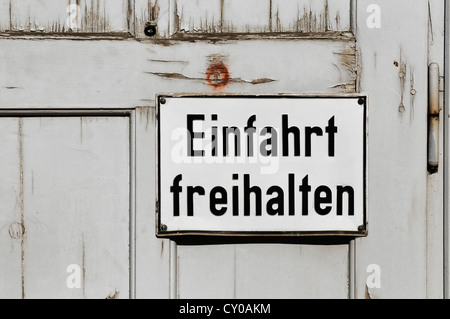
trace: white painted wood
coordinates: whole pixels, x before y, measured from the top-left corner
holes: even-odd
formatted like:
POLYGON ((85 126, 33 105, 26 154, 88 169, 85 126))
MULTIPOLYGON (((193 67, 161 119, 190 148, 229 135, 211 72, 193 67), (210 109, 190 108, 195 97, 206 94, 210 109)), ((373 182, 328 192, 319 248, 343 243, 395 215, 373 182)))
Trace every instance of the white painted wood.
POLYGON ((371 29, 367 27, 366 21, 370 14, 366 10, 371 1, 358 1, 357 24, 357 37, 362 56, 362 66, 361 89, 369 94, 369 217, 369 234, 367 238, 357 240, 356 255, 356 298, 426 298, 427 231, 427 173, 426 169, 427 147, 427 111, 428 7, 427 1, 378 1, 381 11, 381 29, 371 29), (378 265, 381 271, 381 288, 366 288, 366 280, 371 273, 366 272, 368 266, 373 264, 378 265))
POLYGON ((1 8, 3 12, 0 16, 0 31, 16 31, 42 33, 61 33, 74 32, 93 33, 116 32, 128 32, 127 16, 128 12, 128 0, 78 0, 61 1, 59 0, 12 0, 8 1, 2 1, 1 8))
POLYGON ((19 125, 18 119, 10 118, 5 119, 0 119, 0 160, 2 164, 0 167, 0 267, 0 299, 16 299, 22 297, 22 243, 23 237, 20 232, 22 219, 20 201, 21 203, 20 190, 20 166, 19 143, 18 139, 19 125))
POLYGON ((336 246, 276 245, 264 244, 266 245, 235 245, 213 246, 178 246, 178 288, 179 298, 237 298, 241 299, 292 298, 348 298, 348 245, 336 246))
POLYGON ((259 245, 254 247, 236 246, 236 252, 235 267, 236 271, 235 278, 235 297, 244 299, 249 298, 263 299, 270 298, 283 298, 288 299, 292 298, 315 299, 329 298, 336 299, 343 299, 348 298, 348 245, 335 246, 305 245, 259 245))
MULTIPOLYGON (((324 1, 274 0, 260 1, 251 8, 242 1, 225 0, 222 11, 220 0, 208 1, 207 10, 179 0, 157 1, 137 0, 134 19, 137 41, 79 41, 43 39, 33 34, 63 31, 68 2, 13 0, 10 14, 9 1, 0 1, 0 30, 23 30, 33 40, 0 38, 0 108, 24 109, 129 108, 144 106, 136 111, 136 292, 137 298, 198 297, 310 297, 403 298, 442 297, 442 281, 442 222, 443 173, 428 177, 426 170, 426 142, 427 136, 426 91, 428 63, 442 58, 442 2, 418 0, 376 1, 381 9, 381 29, 368 29, 367 24, 369 0, 352 1, 357 8, 357 53, 354 39, 326 32, 324 1), (156 93, 341 93, 359 91, 359 85, 369 97, 369 236, 354 243, 350 257, 347 245, 236 245, 181 246, 154 237, 155 185, 154 99, 156 93), (202 30, 204 25, 213 26, 206 32, 299 32, 296 39, 273 39, 247 36, 245 42, 236 36, 211 36, 194 38, 190 41, 163 39, 180 30, 179 23, 186 28, 202 30), (227 67, 231 81, 223 88, 213 87, 206 79, 208 68, 220 62, 227 67), (381 266, 381 288, 366 289, 367 267, 373 264, 381 266), (145 21, 157 18, 159 35, 155 41, 142 36, 145 21), (310 30, 320 34, 321 40, 304 35, 310 30), (305 16, 310 8, 312 20, 305 16)), ((22 146, 24 161, 20 161, 18 119, 0 119, 0 199, 5 195, 9 200, 0 200, 0 270, 0 298, 18 298, 22 296, 21 240, 11 239, 9 225, 21 218, 20 197, 24 199, 25 224, 24 277, 25 297, 40 296, 51 287, 50 296, 85 297, 77 290, 68 291, 64 285, 68 275, 63 265, 82 262, 84 240, 86 271, 85 295, 104 298, 119 290, 118 298, 125 298, 129 287, 128 270, 128 205, 129 157, 120 157, 115 150, 128 148, 129 136, 128 119, 83 121, 83 147, 80 152, 80 119, 24 119, 22 146), (117 192, 123 195, 115 207, 124 207, 116 221, 120 228, 100 228, 114 210, 113 201, 105 199, 113 185, 119 185, 117 192), (105 183, 108 179, 88 180, 88 176, 117 176, 115 183, 105 183), (78 165, 77 174, 66 175, 68 164, 78 165), (112 258, 110 247, 116 247, 120 257, 112 258), (98 207, 88 215, 74 214, 98 207), (21 191, 20 162, 24 171, 21 191), (112 162, 116 165, 106 167, 99 163, 112 162), (79 150, 65 149, 67 145, 77 146, 79 150)), ((126 1, 99 1, 97 24, 85 24, 85 32, 128 32, 126 1), (110 18, 104 29, 100 24, 105 10, 110 18)), ((350 30, 350 0, 328 0, 329 32, 350 30)), ((97 8, 95 0, 83 9, 97 8)))
POLYGON ((0 1, 0 30, 8 30, 10 27, 10 13, 9 15, 10 9, 10 2, 8 1, 0 1))
POLYGON ((313 32, 350 31, 350 0, 322 0, 318 1, 302 0, 249 0, 245 1, 233 0, 203 0, 193 3, 188 0, 177 0, 176 5, 178 20, 178 32, 183 33, 254 33, 277 32, 295 32, 304 33, 313 32))
POLYGON ((169 240, 161 240, 156 238, 155 233, 155 213, 156 164, 155 115, 156 110, 152 107, 139 107, 136 112, 136 253, 137 257, 136 264, 136 298, 140 299, 145 298, 169 298, 169 262, 170 244, 169 240))
POLYGON ((181 299, 190 298, 195 299, 199 299, 235 298, 235 276, 236 272, 235 259, 235 245, 203 246, 183 246, 179 245, 177 248, 178 261, 177 266, 177 297, 181 299))
POLYGON ((129 138, 129 119, 125 117, 80 117, 61 118, 27 118, 23 120, 25 214, 27 234, 25 245, 25 298, 105 298, 109 297, 124 298, 129 297, 129 138), (69 289, 66 284, 67 278, 72 274, 66 271, 68 266, 74 264, 82 268, 81 288, 69 289))
POLYGON ((354 65, 356 58, 352 40, 275 40, 268 46, 266 41, 262 40, 221 42, 216 44, 207 42, 176 42, 168 46, 162 44, 128 41, 94 41, 44 40, 30 42, 26 40, 1 40, 0 47, 8 49, 0 50, 0 69, 5 76, 0 78, 0 107, 9 108, 77 108, 81 107, 106 108, 135 107, 139 105, 154 105, 155 93, 250 93, 254 94, 305 93, 327 93, 354 92, 357 74, 354 65), (206 78, 207 68, 221 61, 227 67, 230 77, 228 85, 220 89, 210 85, 206 78))
POLYGON ((350 1, 346 0, 324 0, 306 1, 292 0, 288 1, 282 0, 272 0, 272 31, 281 32, 318 32, 341 31, 350 31, 350 1))
POLYGON ((225 0, 221 9, 219 17, 221 17, 220 25, 222 25, 220 29, 223 32, 270 32, 269 28, 271 16, 270 5, 269 1, 249 0, 245 1, 233 0, 225 0))

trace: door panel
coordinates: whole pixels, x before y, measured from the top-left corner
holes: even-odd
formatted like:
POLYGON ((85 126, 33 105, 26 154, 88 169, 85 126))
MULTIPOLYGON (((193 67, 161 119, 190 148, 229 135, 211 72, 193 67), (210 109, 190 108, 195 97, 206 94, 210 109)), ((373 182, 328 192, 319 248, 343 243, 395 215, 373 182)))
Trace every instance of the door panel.
POLYGON ((176 38, 189 37, 193 35, 218 35, 224 34, 245 36, 245 34, 272 33, 289 33, 302 34, 344 32, 350 31, 350 22, 351 0, 248 0, 244 1, 234 0, 169 0, 159 1, 135 0, 135 17, 136 37, 145 39, 144 30, 146 21, 154 21, 157 25, 157 38, 176 38))
MULTIPOLYGON (((124 117, 36 117, 34 118, 2 119, 1 123, 15 122, 16 129, 11 132, 9 143, 15 146, 15 154, 19 153, 20 173, 15 174, 20 186, 19 201, 14 209, 23 217, 25 233, 21 244, 21 258, 16 256, 22 271, 22 280, 7 278, 7 282, 20 288, 24 298, 129 298, 129 215, 129 119, 124 117)), ((18 264, 10 257, 5 260, 9 265, 18 264)), ((7 181, 2 177, 1 182, 4 188, 7 181)), ((15 202, 13 196, 8 202, 15 202)))
POLYGON ((46 0, 12 0, 10 1, 2 1, 0 5, 1 12, 0 17, 0 31, 28 33, 32 32, 37 35, 60 33, 107 33, 128 32, 127 16, 128 12, 128 0, 80 0, 74 1, 46 0))

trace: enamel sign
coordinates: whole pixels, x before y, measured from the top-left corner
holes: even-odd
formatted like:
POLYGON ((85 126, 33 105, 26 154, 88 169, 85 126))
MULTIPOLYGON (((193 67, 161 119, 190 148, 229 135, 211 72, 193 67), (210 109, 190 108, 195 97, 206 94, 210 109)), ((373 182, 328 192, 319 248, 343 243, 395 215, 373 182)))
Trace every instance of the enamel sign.
POLYGON ((298 96, 158 96, 158 195, 157 236, 188 235, 338 235, 363 236, 367 235, 366 204, 366 115, 367 100, 365 96, 308 97, 298 96))

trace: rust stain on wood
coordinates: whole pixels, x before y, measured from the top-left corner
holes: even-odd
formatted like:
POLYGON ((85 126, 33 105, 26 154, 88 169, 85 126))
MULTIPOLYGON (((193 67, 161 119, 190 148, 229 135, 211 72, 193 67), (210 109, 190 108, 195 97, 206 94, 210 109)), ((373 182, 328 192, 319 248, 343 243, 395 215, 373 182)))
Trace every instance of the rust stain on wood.
MULTIPOLYGON (((247 80, 239 77, 232 78, 225 61, 227 59, 219 54, 212 54, 207 57, 209 63, 205 72, 205 77, 193 77, 185 75, 179 72, 156 72, 148 71, 144 73, 161 77, 168 80, 182 80, 197 81, 205 84, 216 90, 222 89, 232 83, 239 83, 255 85, 269 83, 276 80, 266 77, 247 80)), ((176 61, 154 60, 150 60, 153 61, 166 63, 171 62, 183 63, 184 64, 190 62, 184 61, 176 61)))
POLYGON ((215 89, 221 89, 227 86, 229 82, 230 78, 230 74, 227 67, 223 61, 222 56, 218 55, 209 56, 211 62, 206 72, 206 79, 208 84, 215 89))

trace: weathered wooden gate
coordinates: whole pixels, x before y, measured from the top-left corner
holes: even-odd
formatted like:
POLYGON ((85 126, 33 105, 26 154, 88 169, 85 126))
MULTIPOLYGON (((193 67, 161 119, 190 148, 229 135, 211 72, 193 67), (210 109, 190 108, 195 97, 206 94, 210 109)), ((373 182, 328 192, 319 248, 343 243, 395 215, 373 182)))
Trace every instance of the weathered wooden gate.
MULTIPOLYGON (((328 298, 439 298, 444 296, 444 242, 444 173, 443 146, 438 153, 441 159, 437 172, 427 172, 429 65, 433 61, 439 66, 438 87, 444 74, 444 1, 434 0, 357 0, 75 0, 0 0, 0 297, 8 298, 328 298), (156 187, 156 95, 160 93, 238 94, 335 94, 364 92, 369 98, 368 143, 368 236, 360 239, 316 238, 237 240, 190 239, 178 242, 155 237, 156 187)), ((440 134, 442 138, 445 122, 441 114, 440 134)))

